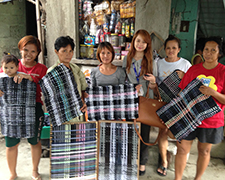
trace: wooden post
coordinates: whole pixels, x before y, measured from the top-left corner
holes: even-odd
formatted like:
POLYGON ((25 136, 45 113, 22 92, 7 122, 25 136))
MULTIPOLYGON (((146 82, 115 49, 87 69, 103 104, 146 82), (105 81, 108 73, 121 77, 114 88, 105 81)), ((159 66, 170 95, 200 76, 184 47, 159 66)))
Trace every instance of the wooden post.
POLYGON ((40 13, 40 7, 39 0, 36 0, 36 13, 37 23, 37 27, 38 39, 40 40, 41 46, 41 50, 42 50, 39 55, 39 59, 38 57, 40 63, 44 64, 44 55, 43 51, 44 51, 43 45, 42 34, 41 24, 40 13))

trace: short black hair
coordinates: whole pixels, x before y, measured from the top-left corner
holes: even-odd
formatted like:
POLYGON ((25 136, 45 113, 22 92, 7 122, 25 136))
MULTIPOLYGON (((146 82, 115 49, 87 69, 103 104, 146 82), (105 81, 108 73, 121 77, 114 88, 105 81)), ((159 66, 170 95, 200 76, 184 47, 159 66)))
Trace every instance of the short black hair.
POLYGON ((18 58, 15 56, 9 53, 4 52, 4 53, 1 63, 3 66, 3 63, 7 64, 11 62, 13 62, 17 67, 19 63, 19 62, 18 58))
POLYGON ((74 50, 75 44, 74 45, 74 40, 69 36, 61 36, 56 39, 54 44, 55 50, 59 51, 60 48, 65 47, 68 45, 71 45, 72 50, 74 50))
POLYGON ((165 39, 164 45, 164 49, 165 49, 168 42, 169 41, 175 40, 178 44, 178 47, 181 48, 181 42, 179 38, 175 37, 175 36, 170 34, 166 40, 165 39))

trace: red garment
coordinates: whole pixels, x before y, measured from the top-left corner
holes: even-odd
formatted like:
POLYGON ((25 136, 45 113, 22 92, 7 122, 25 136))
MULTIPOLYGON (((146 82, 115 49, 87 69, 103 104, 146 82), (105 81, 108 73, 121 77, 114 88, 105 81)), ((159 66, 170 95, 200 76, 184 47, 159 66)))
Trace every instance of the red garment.
MULTIPOLYGON (((41 78, 46 75, 47 69, 47 67, 45 65, 38 63, 34 66, 30 68, 28 68, 23 65, 22 64, 20 60, 19 65, 18 73, 19 72, 21 72, 31 75, 31 76, 33 80, 33 82, 35 82, 37 87, 36 92, 36 102, 39 102, 43 104, 42 100, 41 99, 41 89, 39 84, 38 83, 41 78)), ((1 67, 0 72, 3 72, 2 68, 1 67)))
MULTIPOLYGON (((186 72, 179 85, 180 88, 183 89, 194 79, 197 77, 204 80, 203 84, 223 94, 225 94, 225 66, 219 63, 215 68, 209 70, 204 68, 203 63, 199 63, 201 64, 194 65, 186 72)), ((222 111, 216 114, 210 118, 203 120, 201 125, 197 127, 202 128, 217 128, 223 126, 224 126, 224 105, 219 102, 214 98, 213 98, 218 105, 222 110, 222 111)))

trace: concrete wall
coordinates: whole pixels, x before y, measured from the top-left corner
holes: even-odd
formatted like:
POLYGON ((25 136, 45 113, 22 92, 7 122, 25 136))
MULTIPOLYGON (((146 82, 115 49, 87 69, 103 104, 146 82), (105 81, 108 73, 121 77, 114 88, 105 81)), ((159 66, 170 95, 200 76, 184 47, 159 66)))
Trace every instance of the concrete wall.
POLYGON ((76 39, 75 34, 75 19, 76 21, 75 14, 75 0, 54 0, 50 1, 47 1, 46 6, 46 19, 47 23, 46 40, 47 52, 48 50, 47 66, 49 67, 54 64, 57 60, 57 57, 54 51, 54 43, 56 39, 60 36, 64 36, 68 35, 75 40, 76 39))
MULTIPOLYGON (((140 1, 137 1, 136 8, 135 30, 136 31, 139 29, 144 29, 148 31, 149 33, 154 32, 158 35, 164 40, 168 37, 169 31, 170 20, 171 0, 144 0, 140 1)), ((153 45, 153 49, 159 50, 160 48, 163 44, 163 42, 159 40, 160 39, 155 36, 150 36, 152 37, 153 45)), ((164 49, 161 50, 159 54, 164 57, 165 55, 164 49)))
POLYGON ((13 4, 9 2, 5 4, 4 3, 0 3, 0 54, 0 60, 2 56, 2 55, 4 51, 9 52, 19 57, 19 51, 17 47, 18 42, 22 37, 26 35, 26 27, 25 0, 20 1, 16 0, 18 1, 13 1, 13 4))

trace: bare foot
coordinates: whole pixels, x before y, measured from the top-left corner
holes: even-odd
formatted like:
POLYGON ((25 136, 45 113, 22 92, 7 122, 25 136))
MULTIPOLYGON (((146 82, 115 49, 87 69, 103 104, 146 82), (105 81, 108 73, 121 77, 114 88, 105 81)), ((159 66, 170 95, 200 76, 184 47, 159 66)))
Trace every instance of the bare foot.
POLYGON ((15 175, 10 175, 9 180, 15 180, 17 178, 17 174, 13 174, 15 175))

